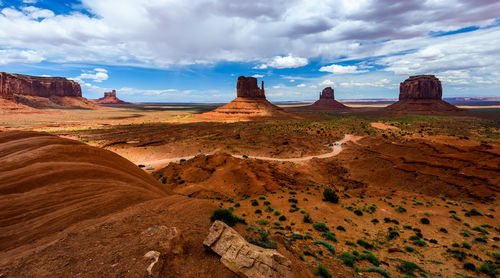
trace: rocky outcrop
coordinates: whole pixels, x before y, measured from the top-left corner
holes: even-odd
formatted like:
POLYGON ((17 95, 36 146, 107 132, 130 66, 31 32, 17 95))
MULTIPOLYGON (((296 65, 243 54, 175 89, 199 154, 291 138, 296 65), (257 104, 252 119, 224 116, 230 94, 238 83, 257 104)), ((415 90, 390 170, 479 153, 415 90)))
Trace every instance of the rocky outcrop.
POLYGON ((209 233, 203 243, 205 247, 210 249, 221 256, 221 262, 228 268, 240 276, 252 278, 276 277, 291 278, 295 276, 291 268, 292 264, 290 260, 274 250, 264 248, 250 244, 240 235, 233 229, 221 221, 215 221, 210 228, 209 233))
POLYGON ((433 75, 418 75, 416 76, 412 76, 400 84, 400 89, 399 100, 410 100, 425 99, 442 100, 442 88, 440 80, 433 75))
POLYGON ((464 111, 442 100, 442 88, 440 80, 433 75, 419 75, 417 76, 412 76, 400 84, 399 101, 388 106, 384 109, 393 113, 407 113, 432 114, 443 114, 454 113, 464 111))
POLYGON ((232 121, 249 120, 267 118, 287 118, 294 117, 294 115, 271 103, 265 98, 264 86, 263 81, 261 89, 257 85, 257 78, 249 77, 239 76, 237 83, 237 98, 225 105, 217 108, 212 111, 204 113, 198 116, 199 119, 213 121, 232 121))
POLYGON ((324 88, 320 94, 320 99, 335 99, 334 96, 334 89, 331 87, 326 87, 325 90, 324 88))
POLYGON ((351 109, 351 108, 335 100, 334 95, 334 89, 331 87, 325 87, 320 94, 319 99, 311 105, 298 107, 297 109, 306 110, 326 110, 324 111, 333 110, 346 110, 351 109))
POLYGON ((96 100, 95 101, 96 103, 104 105, 123 104, 130 104, 130 103, 123 101, 116 97, 116 90, 112 90, 111 92, 105 92, 103 97, 96 100))
POLYGON ((0 72, 0 95, 9 97, 15 95, 21 95, 43 97, 47 98, 55 96, 60 97, 81 97, 82 95, 80 85, 74 81, 61 77, 41 77, 16 74, 11 74, 3 72, 0 72))
POLYGON ((237 97, 259 98, 265 98, 264 83, 263 81, 260 89, 257 84, 257 79, 253 77, 249 77, 239 76, 237 82, 237 97))

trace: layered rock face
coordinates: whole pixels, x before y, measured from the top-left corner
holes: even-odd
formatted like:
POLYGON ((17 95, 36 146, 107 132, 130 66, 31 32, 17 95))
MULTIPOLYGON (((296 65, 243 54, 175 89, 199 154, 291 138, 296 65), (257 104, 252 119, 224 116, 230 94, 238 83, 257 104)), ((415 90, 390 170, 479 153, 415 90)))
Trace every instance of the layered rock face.
POLYGON ((412 76, 400 84, 400 89, 399 100, 408 100, 425 99, 442 100, 442 88, 440 80, 433 75, 418 75, 416 76, 412 76))
POLYGON ((96 100, 95 101, 96 103, 105 105, 120 104, 129 104, 129 103, 119 99, 119 98, 116 97, 116 90, 112 90, 111 92, 105 92, 103 97, 96 100))
POLYGON ((263 81, 260 89, 257 85, 257 79, 253 77, 249 77, 239 76, 237 82, 237 97, 259 98, 265 98, 264 83, 263 81))
POLYGON ((334 99, 334 89, 330 87, 326 87, 325 90, 324 88, 320 94, 320 99, 334 99))
POLYGON ((250 244, 239 234, 233 229, 221 221, 215 221, 211 227, 208 235, 202 244, 221 256, 221 262, 228 268, 240 277, 257 278, 270 278, 274 277, 291 278, 295 277, 291 267, 291 261, 276 251, 271 249, 267 249, 254 245, 250 244))
POLYGON ((3 72, 0 72, 0 94, 3 98, 5 96, 9 98, 15 94, 20 95, 44 97, 47 98, 55 96, 60 97, 81 97, 82 95, 80 85, 74 81, 61 77, 40 77, 17 74, 11 74, 3 72))
POLYGON ((442 88, 440 80, 433 75, 419 75, 417 76, 412 76, 400 84, 400 88, 399 101, 384 108, 388 111, 399 113, 417 113, 430 114, 453 113, 463 111, 460 109, 442 100, 442 88))

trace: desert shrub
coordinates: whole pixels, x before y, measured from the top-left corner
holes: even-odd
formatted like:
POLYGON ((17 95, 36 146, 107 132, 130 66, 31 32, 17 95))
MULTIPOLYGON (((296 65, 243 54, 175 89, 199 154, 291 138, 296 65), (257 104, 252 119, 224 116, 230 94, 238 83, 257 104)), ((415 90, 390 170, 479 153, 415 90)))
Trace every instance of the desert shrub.
POLYGON ((257 231, 258 236, 256 237, 253 236, 247 240, 249 243, 268 249, 275 249, 277 248, 277 244, 269 238, 269 231, 264 229, 259 228, 257 231))
POLYGON ((426 242, 422 240, 418 239, 420 240, 416 240, 414 243, 415 245, 420 246, 425 246, 426 244, 426 242))
POLYGON ((274 210, 274 215, 278 216, 279 215, 281 214, 279 210, 274 210))
POLYGON ((294 198, 290 198, 289 197, 288 202, 297 204, 298 202, 298 200, 294 198))
POLYGON ((454 242, 453 244, 452 242, 452 247, 458 248, 460 245, 458 243, 454 242))
POLYGON ((455 214, 451 214, 450 217, 458 221, 459 221, 463 220, 458 216, 455 214))
POLYGON ((256 199, 252 199, 251 201, 251 205, 254 206, 258 206, 259 204, 257 200, 256 199))
POLYGON ((268 201, 264 201, 263 204, 266 206, 268 206, 272 203, 268 201))
POLYGON ((409 240, 415 241, 416 240, 420 240, 418 239, 422 238, 417 235, 413 235, 409 237, 409 240))
POLYGON ((371 244, 361 239, 358 239, 356 243, 361 246, 365 248, 366 249, 370 250, 374 248, 375 247, 371 244))
POLYGON ((376 224, 380 222, 379 220, 375 218, 376 219, 372 219, 371 222, 374 224, 376 224))
POLYGON ((476 266, 472 263, 468 262, 463 265, 464 269, 474 271, 476 270, 476 266))
POLYGON ((425 218, 421 218, 420 221, 422 224, 429 224, 430 222, 430 220, 429 219, 424 217, 425 218))
POLYGON ((355 243, 350 241, 346 241, 345 244, 348 246, 356 246, 356 244, 355 243))
POLYGON ((286 216, 282 215, 281 215, 278 220, 281 221, 286 221, 287 220, 286 216))
POLYGON ((411 230, 412 228, 412 226, 407 224, 403 224, 403 228, 406 229, 407 229, 411 230))
POLYGON ((330 232, 324 232, 320 235, 324 238, 333 242, 337 242, 336 237, 336 235, 334 233, 330 232))
POLYGON ((244 219, 242 219, 234 215, 232 211, 227 209, 215 209, 210 218, 210 219, 213 223, 214 221, 219 220, 225 223, 230 226, 234 226, 237 223, 242 223, 246 224, 244 219))
POLYGON ((401 206, 398 206, 395 210, 396 212, 403 213, 407 211, 405 208, 400 205, 401 206))
POLYGON ((463 229, 460 233, 460 235, 464 236, 465 237, 469 237, 470 235, 470 233, 468 231, 464 230, 463 229))
POLYGON ((331 272, 324 266, 321 264, 320 263, 316 269, 315 268, 314 274, 318 276, 320 276, 326 278, 331 278, 332 276, 331 272))
POLYGON ((474 209, 472 209, 469 211, 465 213, 465 216, 469 217, 472 216, 483 216, 484 214, 480 211, 477 210, 473 208, 474 209))
POLYGON ((443 228, 442 229, 441 227, 439 231, 444 233, 448 233, 447 229, 443 228))
POLYGON ((317 222, 316 221, 313 225, 313 228, 318 231, 321 232, 329 232, 329 228, 327 227, 325 223, 317 222))
POLYGON ((392 222, 391 218, 385 217, 384 220, 385 223, 389 223, 392 222))
POLYGON ((472 230, 480 232, 484 234, 489 234, 489 232, 481 227, 479 226, 475 226, 471 228, 473 229, 472 230))
POLYGON ((412 252, 416 250, 412 247, 410 246, 405 246, 405 250, 409 252, 412 252))
POLYGON ((471 249, 472 248, 471 244, 465 241, 463 242, 462 243, 462 247, 467 249, 471 249))
POLYGON ((324 201, 327 201, 336 204, 339 202, 339 198, 334 190, 330 188, 325 188, 323 192, 324 201))
POLYGON ((263 200, 267 199, 266 198, 265 196, 259 196, 258 199, 263 200))
POLYGON ((265 225, 269 224, 269 221, 262 219, 260 219, 255 222, 260 225, 265 225))
POLYGON ((496 264, 492 264, 486 263, 487 264, 482 264, 479 269, 480 272, 490 276, 492 277, 496 277, 498 273, 497 269, 500 267, 500 265, 496 264))
POLYGON ((355 267, 354 266, 356 259, 353 255, 347 252, 342 252, 340 256, 342 261, 343 261, 344 265, 351 267, 355 267))
POLYGON ((492 252, 491 256, 497 260, 500 260, 500 252, 492 252))
POLYGON ((313 243, 316 245, 320 244, 321 245, 325 246, 330 252, 333 255, 335 255, 335 250, 334 246, 330 244, 327 242, 319 240, 317 240, 313 243))
POLYGON ((410 275, 414 276, 414 272, 421 269, 419 266, 414 263, 406 261, 402 260, 404 261, 401 261, 400 265, 397 266, 397 268, 401 273, 410 275))
POLYGON ((390 278, 391 276, 389 272, 384 269, 377 267, 370 267, 361 271, 366 272, 373 272, 377 273, 386 278, 390 278))
POLYGON ((435 239, 430 239, 429 242, 435 244, 437 244, 439 242, 435 239))
POLYGON ((339 226, 336 227, 336 229, 342 231, 346 231, 344 227, 339 225, 339 226))
POLYGON ((484 244, 488 243, 487 242, 485 238, 481 237, 478 237, 474 239, 474 242, 486 243, 484 244))
POLYGON ((361 210, 357 209, 353 211, 355 212, 354 213, 358 216, 362 216, 363 214, 363 212, 361 210))
POLYGON ((388 238, 390 240, 395 239, 395 238, 400 236, 398 232, 394 230, 390 230, 392 231, 389 231, 388 238))
POLYGON ((267 212, 273 212, 274 210, 275 209, 270 206, 267 206, 265 210, 267 212))
POLYGON ((260 209, 258 209, 253 212, 256 214, 262 214, 262 210, 260 209))
POLYGON ((312 223, 312 219, 311 219, 309 214, 307 213, 306 213, 303 218, 303 222, 306 223, 312 223))
POLYGON ((360 255, 362 256, 359 257, 360 260, 367 260, 375 266, 379 266, 380 264, 380 262, 378 258, 372 253, 367 251, 362 251, 365 253, 360 255))
POLYGON ((463 261, 466 257, 467 256, 466 253, 460 250, 447 249, 447 251, 446 252, 450 254, 454 257, 458 259, 459 261, 463 261))

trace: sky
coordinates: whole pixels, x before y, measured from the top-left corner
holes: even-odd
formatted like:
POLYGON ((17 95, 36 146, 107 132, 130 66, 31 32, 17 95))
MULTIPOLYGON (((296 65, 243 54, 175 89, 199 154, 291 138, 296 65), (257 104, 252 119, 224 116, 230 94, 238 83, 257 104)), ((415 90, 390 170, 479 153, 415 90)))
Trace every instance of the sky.
POLYGON ((257 77, 265 82, 266 96, 272 101, 315 100, 324 87, 333 86, 337 99, 398 98, 400 83, 410 76, 418 74, 435 74, 443 83, 443 97, 478 96, 500 96, 500 1, 488 0, 197 0, 74 0, 66 1, 44 0, 0 0, 0 71, 33 75, 64 76, 80 83, 84 98, 100 98, 105 91, 116 89, 119 98, 127 101, 144 102, 228 102, 236 96, 236 78, 241 75, 257 77))

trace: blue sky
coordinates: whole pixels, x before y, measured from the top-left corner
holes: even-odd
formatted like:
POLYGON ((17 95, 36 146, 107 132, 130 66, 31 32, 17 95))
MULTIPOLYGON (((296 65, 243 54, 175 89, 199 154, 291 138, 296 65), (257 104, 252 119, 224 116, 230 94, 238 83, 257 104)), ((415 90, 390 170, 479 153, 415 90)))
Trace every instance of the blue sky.
POLYGON ((338 99, 368 98, 398 98, 399 83, 412 74, 435 74, 442 80, 445 97, 460 96, 500 96, 500 2, 488 0, 406 0, 358 0, 264 0, 242 1, 220 0, 117 0, 56 1, 52 0, 0 0, 0 71, 35 75, 64 76, 80 82, 85 97, 98 98, 106 91, 116 89, 120 98, 130 101, 157 102, 225 102, 235 98, 236 79, 239 75, 254 76, 264 81, 268 98, 275 101, 316 99, 321 88, 332 86, 338 99))

